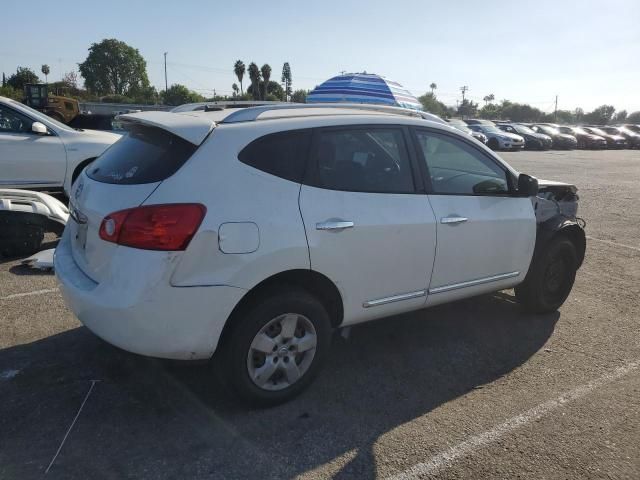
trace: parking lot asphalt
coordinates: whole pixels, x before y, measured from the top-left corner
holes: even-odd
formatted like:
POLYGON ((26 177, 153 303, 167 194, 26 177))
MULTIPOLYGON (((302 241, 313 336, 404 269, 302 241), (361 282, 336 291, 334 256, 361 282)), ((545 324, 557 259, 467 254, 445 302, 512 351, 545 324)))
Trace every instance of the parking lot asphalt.
POLYGON ((354 327, 348 340, 336 335, 331 358, 316 382, 300 397, 285 405, 265 410, 250 410, 229 398, 211 376, 209 367, 148 359, 123 352, 92 336, 67 310, 50 273, 33 272, 14 259, 0 263, 0 479, 27 479, 45 477, 58 478, 389 478, 640 478, 640 227, 640 151, 510 152, 502 156, 519 170, 542 178, 576 183, 580 192, 580 216, 587 220, 588 252, 571 296, 559 312, 547 315, 525 314, 506 291, 354 327))

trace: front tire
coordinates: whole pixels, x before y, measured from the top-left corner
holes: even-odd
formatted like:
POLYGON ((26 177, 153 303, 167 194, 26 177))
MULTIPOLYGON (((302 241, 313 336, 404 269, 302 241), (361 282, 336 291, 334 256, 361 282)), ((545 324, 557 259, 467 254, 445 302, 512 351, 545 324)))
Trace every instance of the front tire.
POLYGON ((534 257, 524 282, 515 287, 516 300, 526 309, 535 313, 547 313, 555 311, 564 303, 572 290, 578 265, 577 254, 575 246, 567 237, 561 235, 552 239, 543 252, 534 257))
POLYGON ((488 142, 488 144, 487 144, 489 148, 495 151, 499 150, 499 143, 495 138, 491 138, 488 142))
POLYGON ((326 310, 320 301, 306 291, 293 287, 272 292, 257 299, 247 308, 240 311, 222 345, 222 356, 219 366, 223 377, 236 393, 248 403, 258 406, 270 406, 282 403, 295 397, 308 387, 318 372, 328 352, 331 339, 331 323, 326 310))

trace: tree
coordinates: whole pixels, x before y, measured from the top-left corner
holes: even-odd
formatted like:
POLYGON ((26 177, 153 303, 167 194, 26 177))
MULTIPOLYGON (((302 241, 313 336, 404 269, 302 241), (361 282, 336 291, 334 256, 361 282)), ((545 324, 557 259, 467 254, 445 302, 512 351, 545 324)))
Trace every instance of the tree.
POLYGON ((242 95, 244 94, 243 87, 243 79, 246 69, 245 70, 245 65, 241 60, 237 60, 234 65, 234 72, 240 84, 240 90, 242 95))
POLYGON ((437 84, 433 82, 432 82, 429 87, 431 90, 431 94, 434 95, 435 88, 436 90, 437 88, 437 84))
POLYGON ((302 89, 298 89, 292 93, 291 100, 292 102, 297 103, 306 103, 306 98, 309 92, 309 91, 302 89))
POLYGON ((492 120, 493 119, 499 119, 502 117, 501 106, 493 103, 489 103, 484 106, 478 111, 478 115, 480 118, 492 120))
POLYGON ((615 123, 624 123, 627 118, 627 111, 625 110, 621 110, 614 116, 615 123))
MULTIPOLYGON (((265 84, 268 88, 271 74, 271 69, 270 65, 266 64, 264 64, 261 68, 261 72, 263 80, 264 80, 263 85, 264 88, 265 84)), ((265 100, 268 92, 263 88, 262 92, 262 99, 265 100)))
POLYGON ((462 117, 475 116, 478 110, 478 104, 468 99, 464 99, 460 104, 457 111, 458 115, 462 117))
POLYGON ((117 39, 105 39, 98 43, 94 43, 90 46, 87 58, 84 62, 79 64, 80 73, 85 80, 85 85, 88 90, 101 95, 112 94, 127 95, 130 89, 138 89, 147 88, 149 84, 146 69, 146 62, 138 50, 117 39))
POLYGON ((626 119, 627 123, 636 124, 640 124, 640 111, 635 111, 628 115, 626 119))
POLYGON ((23 92, 25 84, 30 83, 40 83, 40 80, 36 74, 30 68, 17 67, 16 73, 11 75, 6 82, 7 85, 20 92, 23 92))
MULTIPOLYGON (((274 81, 269 81, 268 86, 266 93, 263 97, 264 100, 269 100, 273 101, 282 100, 284 95, 284 91, 280 84, 274 81)), ((259 81, 259 90, 261 94, 265 91, 264 88, 264 81, 259 81)), ((247 94, 251 94, 252 98, 254 93, 253 85, 250 85, 247 90, 247 94)))
POLYGON ((291 96, 292 90, 292 78, 290 66, 288 62, 285 62, 283 66, 282 72, 281 81, 284 85, 284 101, 289 101, 291 96))
POLYGON ((438 101, 434 93, 433 92, 429 92, 417 98, 422 105, 424 111, 437 115, 441 117, 446 117, 448 114, 448 108, 442 102, 438 101))
POLYGON ((235 83, 233 83, 232 86, 233 93, 233 97, 237 97, 239 92, 239 88, 237 84, 235 83))
POLYGON ((253 61, 248 68, 248 72, 251 83, 253 98, 255 100, 260 100, 260 95, 259 86, 261 78, 261 73, 257 65, 253 61))
POLYGON ((46 64, 45 64, 41 66, 41 71, 45 76, 45 83, 48 83, 48 75, 50 72, 50 67, 46 64))
POLYGON ((483 98, 483 101, 485 101, 485 106, 486 106, 494 100, 495 98, 494 94, 489 94, 483 98))
POLYGON ((193 103, 203 101, 204 97, 195 92, 189 90, 186 86, 179 84, 172 84, 167 91, 160 94, 164 104, 169 105, 181 105, 185 103, 193 103))
POLYGON ((615 107, 608 105, 603 105, 584 115, 584 121, 589 124, 604 125, 608 124, 611 120, 615 112, 615 107))
POLYGON ((62 79, 62 83, 64 83, 68 88, 73 89, 77 89, 78 87, 78 77, 76 72, 74 71, 69 71, 64 74, 62 79))

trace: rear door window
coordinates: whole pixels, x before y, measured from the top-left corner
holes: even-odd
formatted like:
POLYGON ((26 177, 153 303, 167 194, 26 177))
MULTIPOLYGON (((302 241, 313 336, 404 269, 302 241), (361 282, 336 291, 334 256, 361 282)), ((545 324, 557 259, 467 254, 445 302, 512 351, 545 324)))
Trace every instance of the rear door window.
POLYGON ((373 127, 345 127, 338 129, 320 130, 311 156, 316 169, 316 178, 314 183, 319 187, 334 190, 377 193, 415 193, 411 164, 401 128, 373 127))
POLYGON ((179 137, 158 128, 136 125, 128 127, 129 132, 117 142, 110 147, 88 168, 87 173, 90 178, 103 183, 120 184, 139 184, 160 182, 172 175, 188 160, 198 147, 179 137))

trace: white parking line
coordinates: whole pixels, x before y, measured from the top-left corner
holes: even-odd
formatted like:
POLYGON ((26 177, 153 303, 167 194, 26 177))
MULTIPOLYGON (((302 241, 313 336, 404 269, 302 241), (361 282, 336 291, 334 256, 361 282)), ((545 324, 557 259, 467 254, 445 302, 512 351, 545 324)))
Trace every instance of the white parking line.
POLYGON ((44 473, 47 474, 50 470, 58 456, 65 442, 81 413, 84 406, 92 392, 96 383, 101 380, 91 380, 91 384, 89 389, 77 413, 69 427, 60 444, 58 449, 44 473))
POLYGON ((607 240, 600 239, 590 236, 586 236, 587 239, 607 244, 614 246, 625 248, 640 252, 640 248, 632 246, 626 245, 611 241, 607 240))
POLYGON ((29 292, 18 293, 9 295, 4 297, 0 297, 0 300, 5 300, 25 297, 28 296, 40 295, 45 294, 57 292, 59 291, 57 287, 53 289, 47 289, 37 290, 29 292))
POLYGON ((577 400, 605 385, 630 373, 640 367, 640 361, 635 361, 617 368, 593 381, 578 387, 554 399, 541 404, 521 414, 511 418, 490 430, 470 438, 457 445, 434 456, 426 462, 420 463, 390 478, 394 480, 407 480, 421 478, 431 475, 448 466, 458 459, 469 455, 501 438, 506 434, 520 427, 538 419, 569 402, 577 400))

